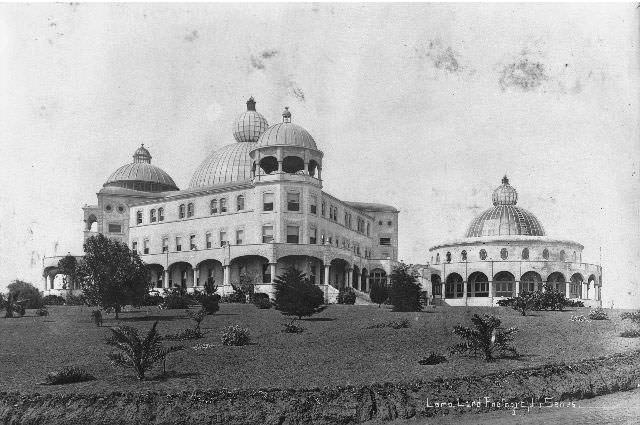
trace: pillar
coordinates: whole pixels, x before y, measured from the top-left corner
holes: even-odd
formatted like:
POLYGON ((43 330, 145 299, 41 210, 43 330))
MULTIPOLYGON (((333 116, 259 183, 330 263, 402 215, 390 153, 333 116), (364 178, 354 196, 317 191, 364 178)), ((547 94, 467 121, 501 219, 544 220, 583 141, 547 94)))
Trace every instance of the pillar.
POLYGON ((520 292, 520 281, 517 280, 515 283, 515 295, 516 297, 519 296, 520 292))
POLYGON ((53 281, 51 277, 51 275, 47 274, 46 277, 46 289, 48 290, 53 289, 53 281))
POLYGON ((225 286, 229 286, 230 284, 230 266, 228 265, 224 265, 223 268, 223 285, 225 286))
POLYGON ((441 285, 441 298, 444 299, 445 299, 445 288, 446 290, 445 284, 446 286, 445 282, 442 282, 441 285))
POLYGON ((199 269, 197 268, 195 268, 191 271, 193 271, 193 285, 194 287, 199 286, 198 280, 199 278, 199 269))
POLYGON ((169 270, 164 270, 163 288, 169 288, 169 283, 170 277, 169 270))
POLYGON ((465 301, 465 306, 467 301, 468 295, 468 281, 463 281, 463 298, 465 301))
POLYGON ((489 297, 490 299, 493 298, 494 294, 494 288, 493 281, 490 281, 488 282, 489 286, 489 297))
POLYGON ((352 287, 352 282, 353 270, 352 268, 348 268, 347 270, 346 283, 346 287, 352 287))
POLYGON ((324 285, 329 285, 330 279, 330 265, 328 264, 326 265, 324 265, 324 285))
POLYGON ((565 282, 565 294, 566 298, 570 298, 570 281, 566 281, 568 282, 565 282))
POLYGON ((273 283, 276 277, 276 263, 270 263, 269 266, 271 278, 271 282, 273 283))

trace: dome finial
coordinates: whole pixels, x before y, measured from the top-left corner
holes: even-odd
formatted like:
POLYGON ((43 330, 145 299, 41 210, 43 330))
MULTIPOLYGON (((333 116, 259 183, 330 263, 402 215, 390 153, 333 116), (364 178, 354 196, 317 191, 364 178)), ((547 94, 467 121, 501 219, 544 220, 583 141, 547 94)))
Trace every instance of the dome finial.
POLYGON ((254 96, 251 96, 246 103, 247 105, 247 111, 256 111, 255 107, 256 103, 253 97, 254 96))
POLYGON ((507 176, 506 173, 502 179, 502 184, 509 184, 509 181, 507 176))
POLYGON ((282 114, 284 123, 290 123, 291 121, 291 113, 288 106, 285 106, 285 109, 282 114))

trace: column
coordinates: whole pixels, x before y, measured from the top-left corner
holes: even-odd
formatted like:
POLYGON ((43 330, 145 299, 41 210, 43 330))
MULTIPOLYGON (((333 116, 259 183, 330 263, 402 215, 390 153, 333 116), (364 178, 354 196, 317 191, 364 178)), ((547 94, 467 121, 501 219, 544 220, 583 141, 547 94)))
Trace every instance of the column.
POLYGON ((198 280, 199 278, 199 270, 198 268, 194 268, 193 271, 193 285, 194 287, 199 286, 198 280))
POLYGON ((224 265, 223 268, 223 285, 225 286, 229 286, 230 284, 230 266, 228 265, 224 265))
POLYGON ((169 272, 170 271, 165 269, 164 271, 163 288, 169 288, 169 283, 170 277, 169 272))
POLYGON ((271 283, 273 283, 276 277, 276 263, 271 263, 269 264, 271 279, 271 283))
POLYGON ((304 174, 309 175, 309 162, 307 159, 304 163, 304 174))
POLYGON ((520 282, 518 279, 515 283, 515 295, 516 297, 519 296, 520 292, 520 282))
POLYGON ((570 281, 566 281, 568 282, 565 282, 565 289, 566 293, 565 294, 566 298, 570 298, 570 281))
POLYGON ((463 298, 466 306, 468 295, 468 281, 463 281, 463 298))
POLYGON ((446 290, 445 285, 446 285, 445 282, 442 282, 441 285, 441 298, 444 299, 445 299, 445 288, 446 290))
POLYGON ((45 280, 46 278, 46 290, 48 290, 53 289, 52 282, 52 280, 51 275, 47 274, 45 280))
POLYGON ((494 285, 492 280, 490 281, 489 282, 489 297, 490 299, 493 298, 494 294, 494 285))
POLYGON ((324 285, 329 285, 330 279, 330 265, 328 264, 326 265, 324 265, 324 285))
POLYGON ((353 270, 354 269, 351 268, 347 269, 346 283, 346 287, 352 287, 352 282, 353 270))

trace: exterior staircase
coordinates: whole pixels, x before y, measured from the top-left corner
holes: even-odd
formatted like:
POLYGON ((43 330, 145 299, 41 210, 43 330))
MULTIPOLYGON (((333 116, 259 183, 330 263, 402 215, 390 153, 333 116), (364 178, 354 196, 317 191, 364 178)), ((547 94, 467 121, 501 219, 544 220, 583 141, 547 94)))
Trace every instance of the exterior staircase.
POLYGON ((371 302, 371 301, 368 293, 360 291, 354 288, 352 288, 356 294, 356 298, 355 305, 377 305, 371 302))

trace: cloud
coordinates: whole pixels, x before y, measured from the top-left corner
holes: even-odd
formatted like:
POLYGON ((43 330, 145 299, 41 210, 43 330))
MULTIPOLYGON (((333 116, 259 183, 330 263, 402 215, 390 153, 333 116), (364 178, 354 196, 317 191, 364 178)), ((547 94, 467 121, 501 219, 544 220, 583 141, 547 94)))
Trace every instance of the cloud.
POLYGON ((464 73, 471 74, 475 72, 470 66, 463 64, 459 53, 455 51, 452 47, 443 45, 442 41, 438 39, 430 40, 428 47, 418 46, 415 50, 419 57, 426 58, 430 61, 432 66, 437 69, 452 74, 462 74, 464 73))
POLYGON ((265 69, 265 61, 271 59, 279 54, 279 51, 274 49, 269 50, 264 50, 257 56, 252 54, 250 57, 250 61, 251 65, 254 69, 263 70, 265 69))
POLYGON ((291 84, 289 88, 291 92, 299 101, 304 102, 305 100, 305 95, 303 91, 300 87, 295 86, 295 82, 291 82, 291 84))
POLYGON ((187 34, 184 38, 185 41, 192 42, 199 38, 199 34, 197 30, 193 30, 191 33, 187 34))
POLYGON ((537 60, 530 58, 526 52, 512 62, 505 64, 502 68, 498 82, 500 88, 504 91, 511 88, 527 92, 535 90, 550 78, 546 70, 545 64, 537 60))

